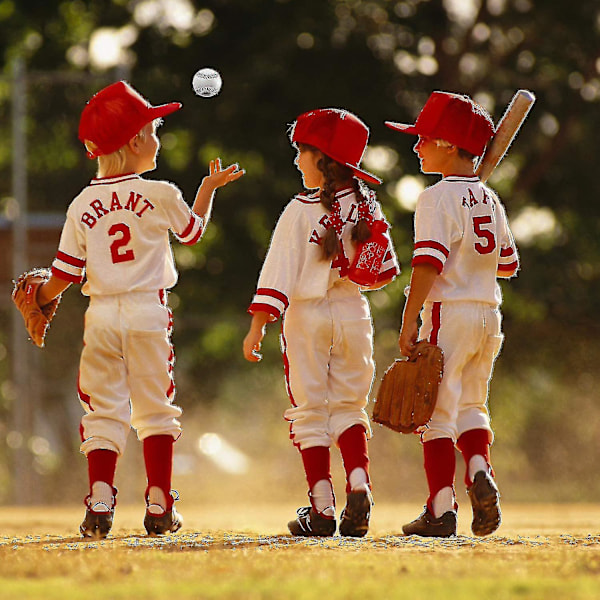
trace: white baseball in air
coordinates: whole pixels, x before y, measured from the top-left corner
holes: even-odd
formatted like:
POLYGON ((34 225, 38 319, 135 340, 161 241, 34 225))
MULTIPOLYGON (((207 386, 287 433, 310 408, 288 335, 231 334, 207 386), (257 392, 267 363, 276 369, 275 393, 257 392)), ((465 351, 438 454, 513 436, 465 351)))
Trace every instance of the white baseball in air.
POLYGON ((220 92, 222 85, 222 79, 219 73, 211 68, 207 67, 201 69, 195 73, 192 82, 192 86, 196 94, 204 98, 210 98, 215 96, 220 92))

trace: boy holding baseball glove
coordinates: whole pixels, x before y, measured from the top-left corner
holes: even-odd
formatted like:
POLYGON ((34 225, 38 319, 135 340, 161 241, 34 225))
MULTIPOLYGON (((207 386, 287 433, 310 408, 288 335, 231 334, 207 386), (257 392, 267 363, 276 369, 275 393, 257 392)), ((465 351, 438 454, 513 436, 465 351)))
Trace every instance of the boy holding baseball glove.
MULTIPOLYGON (((33 308, 33 316, 23 313, 33 342, 41 346, 56 303, 52 303, 72 283, 84 283, 82 293, 91 299, 85 316, 84 345, 80 362, 78 393, 85 414, 80 424, 81 450, 87 457, 90 489, 85 501, 87 511, 79 530, 84 537, 105 538, 112 527, 117 491, 113 484, 117 460, 124 450, 128 433, 132 426, 142 442, 147 477, 145 527, 150 536, 178 531, 183 521, 174 507, 171 486, 173 444, 180 434, 180 408, 173 404, 176 386, 173 379, 174 353, 171 342, 172 314, 167 303, 167 290, 176 284, 177 275, 169 239, 170 230, 182 244, 191 245, 199 242, 210 217, 215 190, 244 175, 235 164, 223 170, 219 159, 210 162, 210 174, 203 179, 191 209, 177 187, 169 182, 142 178, 142 174, 155 169, 160 144, 156 130, 163 117, 181 108, 180 102, 153 106, 123 80, 98 91, 89 101, 82 112, 78 134, 90 159, 98 159, 98 174, 70 204, 51 275, 24 283, 24 299, 16 306, 33 308)), ((16 288, 15 296, 23 296, 16 288)))
POLYGON ((444 355, 444 370, 436 406, 430 422, 421 436, 429 495, 424 511, 417 519, 403 527, 404 534, 443 537, 455 535, 457 526, 457 506, 454 489, 455 469, 455 446, 462 453, 466 466, 465 481, 473 512, 472 530, 475 535, 488 535, 499 527, 501 519, 498 490, 494 481, 489 452, 493 437, 487 405, 488 385, 503 339, 500 310, 501 292, 496 277, 509 278, 515 275, 519 266, 517 251, 503 206, 496 194, 475 175, 475 163, 494 134, 493 122, 485 111, 468 97, 444 92, 433 92, 413 125, 385 122, 391 129, 419 136, 413 151, 418 155, 422 173, 441 173, 442 180, 423 191, 418 200, 415 216, 415 240, 410 287, 404 310, 399 342, 401 353, 410 357, 418 339, 425 339, 441 348, 444 355))

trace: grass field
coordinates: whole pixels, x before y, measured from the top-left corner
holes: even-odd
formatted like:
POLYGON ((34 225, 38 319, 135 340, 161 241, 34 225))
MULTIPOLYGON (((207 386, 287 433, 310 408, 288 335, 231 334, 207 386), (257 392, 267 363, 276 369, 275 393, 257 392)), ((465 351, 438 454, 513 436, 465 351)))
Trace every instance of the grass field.
POLYGON ((84 512, 81 506, 66 508, 0 508, 0 596, 1 600, 44 598, 49 600, 132 599, 284 599, 448 598, 454 600, 479 598, 500 599, 600 599, 600 505, 511 505, 503 507, 503 524, 495 536, 475 538, 470 535, 470 516, 465 508, 459 518, 459 535, 454 538, 439 540, 400 536, 401 524, 418 515, 418 505, 375 505, 371 530, 366 538, 299 539, 287 535, 285 524, 294 514, 294 506, 258 506, 249 502, 232 505, 194 507, 180 503, 186 526, 178 535, 149 539, 142 532, 143 507, 119 505, 112 534, 102 542, 82 541, 76 530, 84 512))

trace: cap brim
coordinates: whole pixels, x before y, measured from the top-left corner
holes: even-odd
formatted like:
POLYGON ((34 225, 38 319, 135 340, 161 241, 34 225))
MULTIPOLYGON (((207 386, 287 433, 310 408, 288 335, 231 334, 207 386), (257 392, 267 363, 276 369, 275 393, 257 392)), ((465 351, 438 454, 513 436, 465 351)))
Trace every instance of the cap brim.
POLYGON ((153 118, 160 118, 168 115, 182 108, 182 103, 178 102, 172 102, 165 104, 161 105, 152 107, 153 118))
POLYGON ((368 172, 358 168, 356 166, 346 163, 346 165, 353 171, 354 175, 363 180, 368 182, 372 184, 378 185, 382 184, 382 180, 369 173, 368 172))
POLYGON ((409 134, 418 135, 419 133, 416 126, 413 124, 406 124, 393 122, 389 121, 385 121, 385 125, 390 128, 394 130, 409 134))

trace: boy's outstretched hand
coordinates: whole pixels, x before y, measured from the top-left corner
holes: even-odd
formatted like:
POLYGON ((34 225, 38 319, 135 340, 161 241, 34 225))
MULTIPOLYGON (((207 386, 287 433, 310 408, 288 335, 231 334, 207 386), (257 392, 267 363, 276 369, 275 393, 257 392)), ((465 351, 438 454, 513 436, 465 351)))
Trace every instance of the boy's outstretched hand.
POLYGON ((200 216, 206 224, 210 218, 215 191, 233 181, 235 181, 245 174, 245 170, 239 168, 238 164, 229 165, 226 169, 222 169, 220 157, 209 162, 209 175, 204 177, 198 189, 194 203, 192 207, 193 212, 200 216))
POLYGON ((209 162, 209 175, 204 178, 203 182, 208 182, 211 188, 216 189, 224 186, 233 181, 235 181, 245 174, 245 170, 239 168, 239 164, 233 164, 224 169, 222 167, 220 158, 217 158, 209 162))

